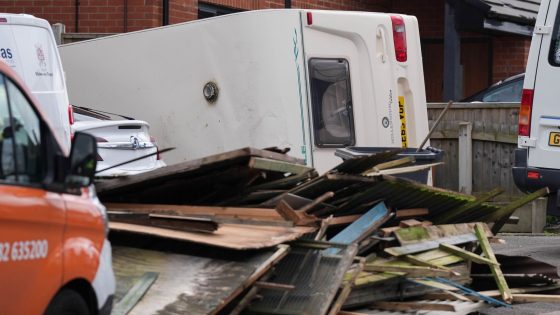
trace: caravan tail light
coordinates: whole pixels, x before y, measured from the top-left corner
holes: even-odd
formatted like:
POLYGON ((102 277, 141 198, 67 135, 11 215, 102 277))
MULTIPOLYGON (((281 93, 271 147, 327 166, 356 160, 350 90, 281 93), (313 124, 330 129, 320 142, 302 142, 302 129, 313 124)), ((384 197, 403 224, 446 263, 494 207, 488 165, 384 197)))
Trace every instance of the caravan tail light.
POLYGON ((536 180, 540 179, 540 173, 538 172, 533 171, 529 171, 528 173, 527 171, 527 178, 536 180))
POLYGON ((313 23, 313 19, 312 12, 307 12, 306 17, 307 15, 307 25, 312 25, 313 23))
POLYGON ((391 17, 393 32, 393 37, 395 50, 396 60, 400 62, 407 62, 407 52, 406 35, 406 31, 404 21, 402 16, 396 15, 392 15, 391 17))
POLYGON ((519 136, 530 136, 531 118, 532 109, 533 103, 534 90, 530 89, 524 89, 522 93, 521 106, 520 105, 518 132, 519 136))
POLYGON ((69 121, 70 125, 73 125, 74 123, 74 116, 72 104, 71 106, 69 103, 68 107, 68 111, 69 121))

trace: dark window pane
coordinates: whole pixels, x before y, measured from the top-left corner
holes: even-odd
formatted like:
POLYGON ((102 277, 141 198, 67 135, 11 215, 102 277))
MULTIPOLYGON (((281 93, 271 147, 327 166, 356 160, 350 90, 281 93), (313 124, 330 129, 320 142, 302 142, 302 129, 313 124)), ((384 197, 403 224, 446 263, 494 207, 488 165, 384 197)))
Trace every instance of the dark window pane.
POLYGON ((339 147, 354 145, 355 141, 353 125, 353 120, 351 90, 348 61, 341 59, 311 59, 309 62, 312 106, 315 142, 318 146, 339 147))
POLYGON ((496 89, 487 93, 482 100, 484 102, 520 102, 522 93, 523 84, 523 80, 516 80, 518 81, 504 83, 503 85, 496 89))
POLYGON ((36 183, 41 181, 43 177, 42 160, 42 152, 40 122, 39 118, 26 98, 16 85, 14 85, 11 81, 7 80, 7 85, 13 124, 13 133, 10 137, 15 144, 15 151, 18 183, 36 183))
POLYGON ((552 36, 552 39, 549 54, 549 63, 554 66, 560 66, 560 6, 557 11, 556 16, 554 28, 552 36))
POLYGON ((4 75, 0 75, 0 180, 15 182, 16 180, 16 167, 14 153, 14 146, 12 134, 13 134, 9 112, 8 101, 4 75))

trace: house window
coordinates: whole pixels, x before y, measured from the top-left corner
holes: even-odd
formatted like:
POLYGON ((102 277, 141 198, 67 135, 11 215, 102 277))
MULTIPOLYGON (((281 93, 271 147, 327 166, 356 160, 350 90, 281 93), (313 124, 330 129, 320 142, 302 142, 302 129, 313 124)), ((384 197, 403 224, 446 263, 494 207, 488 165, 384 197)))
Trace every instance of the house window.
POLYGON ((240 12, 244 10, 230 8, 222 6, 210 4, 203 3, 199 3, 198 6, 198 19, 202 19, 212 17, 223 15, 240 12))
POLYGON ((310 59, 309 64, 310 82, 314 135, 316 145, 320 147, 341 147, 350 146, 355 144, 351 90, 348 60, 341 59, 310 59))

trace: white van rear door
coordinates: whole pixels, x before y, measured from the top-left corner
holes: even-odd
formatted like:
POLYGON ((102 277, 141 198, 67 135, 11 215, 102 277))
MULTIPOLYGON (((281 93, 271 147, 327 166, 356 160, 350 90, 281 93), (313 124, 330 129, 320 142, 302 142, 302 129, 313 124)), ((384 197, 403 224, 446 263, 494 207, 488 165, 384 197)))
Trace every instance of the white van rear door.
MULTIPOLYGON (((532 54, 528 65, 524 88, 529 90, 533 88, 534 95, 533 100, 530 137, 534 142, 535 147, 529 147, 528 167, 551 168, 560 168, 558 157, 560 153, 560 95, 558 91, 558 83, 560 79, 560 19, 558 15, 559 0, 551 0, 547 12, 541 7, 542 14, 546 14, 546 20, 538 19, 534 40, 541 40, 536 67, 530 65, 536 60, 532 54), (530 85, 534 77, 534 86, 530 85)), ((536 46, 531 45, 531 55, 536 46)))
MULTIPOLYGON (((68 100, 60 61, 55 43, 50 29, 29 24, 0 24, 0 56, 23 80, 31 92, 39 101, 42 110, 48 117, 60 140, 65 141, 61 144, 66 146, 65 150, 69 150, 70 140, 70 127, 68 113, 68 100)), ((37 20, 32 17, 14 17, 19 20, 37 20)))
POLYGON ((331 11, 302 11, 302 22, 307 74, 309 85, 309 110, 312 118, 313 150, 313 164, 321 172, 341 162, 334 154, 336 148, 351 146, 380 147, 417 147, 428 132, 428 125, 420 44, 417 20, 413 16, 396 15, 404 24, 405 40, 407 53, 406 60, 397 61, 395 46, 393 21, 390 14, 357 12, 331 11))

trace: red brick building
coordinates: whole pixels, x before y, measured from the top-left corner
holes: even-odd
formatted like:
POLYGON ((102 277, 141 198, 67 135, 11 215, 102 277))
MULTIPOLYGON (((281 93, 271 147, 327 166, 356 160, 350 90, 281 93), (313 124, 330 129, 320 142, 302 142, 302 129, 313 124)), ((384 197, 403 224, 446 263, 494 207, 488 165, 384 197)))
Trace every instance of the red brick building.
POLYGON ((538 8, 539 0, 517 0, 517 2, 526 2, 531 8, 522 12, 503 10, 509 8, 506 0, 502 0, 503 6, 495 5, 501 0, 493 1, 490 6, 481 0, 290 0, 112 0, 0 0, 0 11, 14 13, 28 13, 48 20, 51 24, 60 23, 66 25, 66 33, 114 33, 127 32, 245 10, 250 10, 291 7, 295 8, 351 10, 405 13, 417 16, 420 25, 427 96, 429 101, 442 101, 444 87, 444 32, 446 3, 459 6, 454 10, 461 21, 461 15, 476 16, 480 12, 485 26, 472 27, 473 21, 468 21, 467 27, 462 26, 458 27, 460 36, 460 57, 457 74, 459 90, 458 98, 472 94, 496 81, 524 71, 530 42, 531 24, 538 8), (479 2, 474 13, 461 2, 479 2), (487 27, 486 21, 497 21, 498 28, 487 27), (518 28, 509 25, 517 26, 521 25, 521 35, 518 28))

